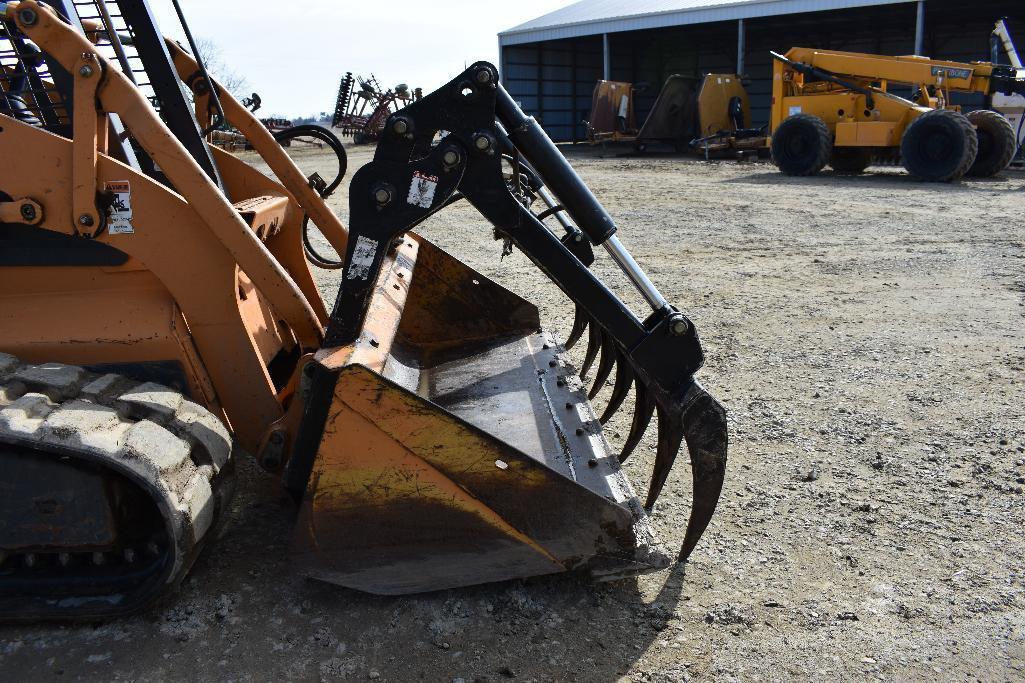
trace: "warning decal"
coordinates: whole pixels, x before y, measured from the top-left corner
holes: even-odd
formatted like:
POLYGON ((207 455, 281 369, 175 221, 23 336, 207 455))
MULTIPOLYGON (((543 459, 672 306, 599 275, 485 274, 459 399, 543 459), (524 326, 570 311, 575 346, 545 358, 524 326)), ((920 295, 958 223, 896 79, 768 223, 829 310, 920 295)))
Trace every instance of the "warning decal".
POLYGON ((365 280, 367 279, 377 251, 378 242, 361 235, 357 239, 351 261, 346 273, 346 279, 356 279, 365 280))
POLYGON ((134 228, 131 221, 133 217, 131 204, 130 187, 129 181, 107 181, 105 185, 107 192, 113 195, 113 201, 107 211, 107 229, 110 234, 134 234, 134 228))
POLYGON ((438 182, 438 176, 432 175, 425 175, 419 171, 415 171, 412 177, 407 200, 410 205, 417 206, 424 208, 430 208, 433 202, 438 182))

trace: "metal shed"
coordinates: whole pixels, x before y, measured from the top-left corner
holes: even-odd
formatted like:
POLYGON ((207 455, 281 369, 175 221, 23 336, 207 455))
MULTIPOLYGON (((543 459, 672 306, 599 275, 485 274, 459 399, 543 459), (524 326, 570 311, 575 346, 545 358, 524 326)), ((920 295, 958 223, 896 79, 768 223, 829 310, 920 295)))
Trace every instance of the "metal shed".
MULTIPOLYGON (((601 78, 651 84, 647 91, 635 98, 639 120, 645 115, 665 77, 675 73, 698 76, 711 72, 737 72, 748 76, 753 126, 767 123, 771 86, 770 50, 784 51, 794 45, 886 54, 924 54, 932 57, 968 61, 989 59, 989 33, 996 19, 1007 16, 1012 29, 1025 36, 1025 4, 1020 0, 976 0, 969 5, 961 0, 658 0, 582 0, 498 34, 502 78, 508 91, 559 141, 582 140, 594 83, 601 78)), ((981 106, 983 102, 967 97, 961 101, 966 107, 981 106)))

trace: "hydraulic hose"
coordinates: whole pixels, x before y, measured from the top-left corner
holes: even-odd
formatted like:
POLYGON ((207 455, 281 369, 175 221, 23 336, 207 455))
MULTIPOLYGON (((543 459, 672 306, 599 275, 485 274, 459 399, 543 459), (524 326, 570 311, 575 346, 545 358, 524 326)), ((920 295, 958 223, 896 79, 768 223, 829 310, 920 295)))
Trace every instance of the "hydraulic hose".
MULTIPOLYGON (((284 129, 273 134, 275 140, 282 144, 300 137, 311 137, 321 141, 328 145, 335 154, 338 161, 338 170, 333 180, 321 189, 316 188, 321 198, 325 199, 331 195, 340 184, 347 170, 347 157, 344 147, 341 142, 331 131, 324 127, 312 124, 303 124, 284 129)), ((343 261, 327 258, 316 251, 310 239, 309 232, 309 214, 303 216, 302 234, 303 246, 307 260, 317 267, 324 269, 339 269, 343 267, 343 261)))

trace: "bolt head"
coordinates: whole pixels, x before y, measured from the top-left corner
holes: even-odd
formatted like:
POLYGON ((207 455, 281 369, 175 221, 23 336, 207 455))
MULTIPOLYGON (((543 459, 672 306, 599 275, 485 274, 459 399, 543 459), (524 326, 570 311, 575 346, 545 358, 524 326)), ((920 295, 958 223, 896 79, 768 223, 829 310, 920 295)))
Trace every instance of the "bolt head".
POLYGON ((491 148, 491 142, 487 136, 482 134, 475 137, 474 142, 475 145, 478 150, 485 151, 491 148))
POLYGON ((20 210, 21 216, 26 220, 30 221, 35 219, 36 215, 36 211, 34 206, 30 204, 26 203, 21 205, 20 210))
POLYGON ((79 70, 79 75, 83 77, 90 77, 94 71, 92 67, 88 65, 83 65, 79 70))
POLYGON ((687 320, 683 316, 677 315, 670 320, 669 327, 670 332, 675 336, 684 336, 688 331, 690 326, 687 320))
POLYGON ((83 226, 89 226, 93 225, 94 221, 92 217, 88 214, 83 214, 78 218, 78 223, 83 226))
POLYGON ((392 123, 392 128, 393 132, 399 135, 403 135, 408 132, 409 128, 409 124, 405 119, 399 118, 392 123))
POLYGON ((378 188, 374 193, 374 198, 377 203, 381 205, 384 205, 390 202, 392 198, 392 194, 390 190, 386 188, 378 188))
POLYGON ((460 161, 460 157, 459 152, 453 149, 448 149, 443 155, 443 163, 448 166, 453 166, 457 165, 460 161))
POLYGON ((487 84, 491 83, 492 79, 492 75, 489 69, 482 67, 476 72, 475 77, 477 82, 481 84, 487 84))

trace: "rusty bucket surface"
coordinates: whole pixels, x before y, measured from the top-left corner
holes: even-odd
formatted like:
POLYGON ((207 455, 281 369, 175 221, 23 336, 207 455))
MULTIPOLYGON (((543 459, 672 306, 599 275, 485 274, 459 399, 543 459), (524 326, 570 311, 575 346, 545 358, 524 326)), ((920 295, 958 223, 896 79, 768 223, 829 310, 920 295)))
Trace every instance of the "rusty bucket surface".
POLYGON ((403 594, 581 569, 599 578, 614 578, 662 569, 671 561, 649 530, 644 511, 609 448, 580 383, 555 337, 540 328, 537 308, 469 268, 425 240, 410 233, 381 270, 363 332, 353 345, 322 351, 317 358, 327 403, 293 543, 293 556, 307 575, 372 593, 403 594))

